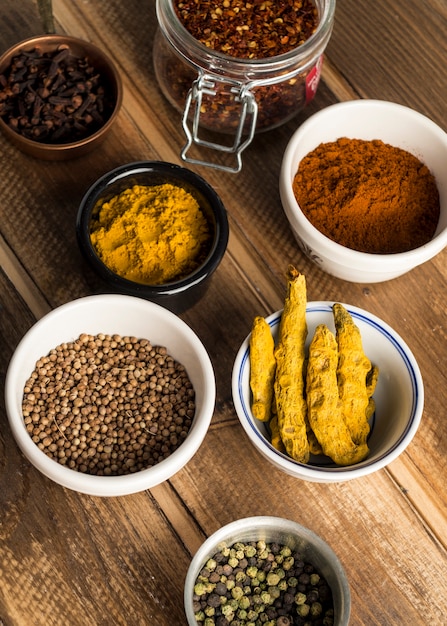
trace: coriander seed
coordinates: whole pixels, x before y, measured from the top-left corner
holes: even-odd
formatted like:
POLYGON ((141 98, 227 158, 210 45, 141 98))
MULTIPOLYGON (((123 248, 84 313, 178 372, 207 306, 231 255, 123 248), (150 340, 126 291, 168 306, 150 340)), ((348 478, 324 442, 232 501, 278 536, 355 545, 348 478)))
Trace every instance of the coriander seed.
POLYGON ((152 346, 147 340, 130 337, 82 334, 77 340, 61 344, 37 361, 35 368, 25 385, 22 403, 23 418, 29 435, 42 451, 55 461, 77 471, 95 475, 119 475, 132 473, 151 467, 170 455, 187 437, 195 412, 195 393, 184 366, 173 359, 164 347, 152 346))

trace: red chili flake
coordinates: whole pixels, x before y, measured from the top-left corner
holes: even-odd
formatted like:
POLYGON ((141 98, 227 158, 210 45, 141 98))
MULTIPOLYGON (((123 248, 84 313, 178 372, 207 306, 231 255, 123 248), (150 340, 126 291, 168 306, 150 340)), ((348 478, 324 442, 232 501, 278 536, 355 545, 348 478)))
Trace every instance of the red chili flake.
POLYGON ((267 58, 288 52, 298 47, 311 37, 318 25, 318 12, 312 0, 254 0, 247 2, 240 0, 224 0, 220 2, 211 2, 207 0, 174 0, 174 7, 181 22, 194 38, 210 48, 234 57, 252 59, 267 58))

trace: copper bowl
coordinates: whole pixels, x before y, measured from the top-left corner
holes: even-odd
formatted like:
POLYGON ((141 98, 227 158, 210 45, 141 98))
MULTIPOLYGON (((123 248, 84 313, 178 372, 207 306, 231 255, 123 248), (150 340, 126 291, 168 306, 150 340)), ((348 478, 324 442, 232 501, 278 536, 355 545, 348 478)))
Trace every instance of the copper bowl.
POLYGON ((95 44, 76 38, 58 34, 32 37, 16 44, 6 51, 0 58, 0 77, 6 73, 10 67, 14 57, 23 52, 30 52, 37 47, 44 54, 52 53, 62 45, 67 45, 73 55, 77 58, 88 58, 89 63, 101 77, 101 81, 104 89, 104 98, 108 103, 107 111, 104 111, 103 123, 95 127, 90 134, 66 143, 46 142, 28 138, 12 128, 4 118, 0 115, 0 129, 12 143, 25 153, 33 157, 48 160, 64 160, 81 156, 91 151, 104 141, 110 130, 119 112, 122 102, 123 91, 121 78, 112 61, 95 44))

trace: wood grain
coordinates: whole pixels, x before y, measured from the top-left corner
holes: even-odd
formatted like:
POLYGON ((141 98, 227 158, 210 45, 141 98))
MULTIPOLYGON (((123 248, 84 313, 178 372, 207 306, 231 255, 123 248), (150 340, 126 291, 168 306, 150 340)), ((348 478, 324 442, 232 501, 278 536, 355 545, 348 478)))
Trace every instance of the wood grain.
MULTIPOLYGON (((447 334, 445 318, 447 251, 401 278, 383 284, 365 285, 344 282, 325 274, 300 253, 281 206, 277 184, 283 152, 292 133, 309 116, 334 102, 358 98, 379 98, 403 103, 426 114, 447 130, 446 107, 447 5, 441 0, 360 3, 353 0, 342 0, 337 3, 336 20, 316 99, 290 122, 271 132, 257 135, 245 153, 242 172, 236 175, 193 166, 220 194, 228 212, 231 230, 228 250, 203 300, 181 316, 200 336, 214 363, 217 386, 216 410, 203 445, 186 467, 169 481, 152 490, 123 498, 99 499, 71 492, 47 480, 24 459, 14 442, 7 421, 2 393, 0 404, 0 623, 4 626, 175 626, 184 624, 183 581, 191 558, 203 540, 225 523, 246 516, 272 514, 296 520, 319 534, 337 552, 350 579, 353 626, 442 625, 447 614, 447 497, 445 487, 447 467, 447 334), (338 300, 370 310, 396 329, 411 348, 421 368, 425 387, 425 406, 421 426, 410 446, 396 461, 373 476, 342 484, 322 485, 297 481, 268 465, 252 447, 238 421, 231 397, 231 372, 238 348, 249 332, 254 315, 266 315, 281 308, 285 292, 285 272, 290 262, 306 273, 309 300, 338 300)), ((113 58, 124 80, 124 105, 110 138, 92 154, 67 163, 40 162, 22 154, 0 137, 0 362, 3 380, 15 346, 34 322, 54 307, 99 290, 96 279, 84 264, 76 245, 75 218, 82 195, 97 177, 123 163, 149 158, 179 163, 184 138, 179 114, 166 102, 158 88, 152 64, 152 43, 157 26, 154 0, 76 2, 52 0, 56 30, 93 41, 113 58)), ((18 0, 0 6, 0 51, 42 30, 34 0, 18 0)))

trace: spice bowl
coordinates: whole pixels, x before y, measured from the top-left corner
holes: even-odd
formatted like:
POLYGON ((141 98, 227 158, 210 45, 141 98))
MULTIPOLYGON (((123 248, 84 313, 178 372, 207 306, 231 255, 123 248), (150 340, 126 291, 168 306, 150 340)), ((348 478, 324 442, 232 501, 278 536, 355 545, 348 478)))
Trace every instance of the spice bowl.
MULTIPOLYGON (((403 453, 417 432, 423 414, 424 398, 424 388, 421 373, 416 360, 408 345, 389 325, 369 312, 354 306, 343 304, 361 333, 364 352, 373 365, 378 367, 379 374, 376 388, 372 397, 375 402, 375 411, 369 421, 370 429, 367 441, 369 452, 364 460, 348 466, 337 465, 324 455, 311 455, 308 463, 300 463, 275 448, 272 444, 268 425, 254 417, 251 409, 252 397, 250 386, 250 334, 237 352, 232 375, 232 391, 234 406, 241 424, 250 442, 266 460, 287 474, 306 481, 323 483, 342 482, 369 475, 385 467, 403 453)), ((306 351, 318 325, 325 324, 334 332, 333 302, 317 301, 307 303, 306 314, 307 330, 306 351)), ((281 310, 266 318, 276 342, 282 314, 281 310)))
MULTIPOLYGON (((311 612, 313 602, 317 603, 313 611, 325 610, 325 597, 329 596, 328 606, 332 605, 333 614, 327 622, 339 626, 347 626, 349 622, 351 603, 349 583, 341 562, 330 546, 314 532, 291 520, 270 516, 258 516, 236 520, 220 528, 201 545, 192 560, 187 573, 184 590, 184 603, 188 626, 206 625, 200 600, 206 605, 206 596, 195 594, 197 581, 204 587, 210 574, 219 575, 219 565, 227 568, 224 577, 226 587, 233 589, 227 582, 236 579, 232 597, 225 603, 224 592, 217 589, 223 602, 219 606, 227 606, 231 612, 232 599, 237 598, 242 609, 235 609, 236 620, 238 611, 264 612, 267 623, 279 623, 280 613, 275 614, 274 597, 277 604, 284 601, 285 591, 284 582, 290 583, 289 596, 294 598, 292 605, 283 604, 283 608, 290 605, 290 614, 298 618, 299 612, 311 612), (274 567, 270 566, 274 558, 270 559, 269 570, 261 582, 257 582, 261 589, 251 593, 244 589, 243 601, 234 591, 240 584, 241 575, 251 554, 260 555, 260 559, 265 559, 262 553, 280 554, 283 566, 287 560, 287 567, 278 567, 282 570, 284 596, 277 591, 274 567), (311 582, 308 588, 297 594, 294 581, 299 575, 299 568, 305 564, 309 569, 311 582), (264 603, 256 603, 256 595, 263 593, 264 603), (331 594, 326 594, 328 586, 331 594), (313 581, 312 574, 317 575, 313 581)), ((244 619, 237 623, 255 623, 255 619, 244 619)), ((213 602, 213 589, 209 597, 212 610, 213 602)), ((218 582, 210 585, 216 589, 218 582)), ((305 623, 318 623, 311 620, 305 623)))
POLYGON ((6 410, 14 438, 26 458, 43 474, 63 487, 94 496, 121 496, 149 489, 170 478, 187 464, 199 448, 206 434, 213 414, 215 401, 215 379, 211 361, 201 341, 185 322, 159 305, 140 298, 118 294, 107 294, 83 297, 58 307, 39 320, 24 336, 14 352, 7 371, 5 386, 6 410), (46 377, 43 386, 47 398, 38 398, 41 376, 46 377), (39 375, 30 386, 33 397, 29 396, 28 382, 38 367, 39 375), (153 355, 143 354, 148 340, 153 355), (37 404, 46 408, 38 410, 37 404))
POLYGON ((210 280, 223 258, 227 247, 229 232, 227 211, 217 193, 205 180, 190 170, 174 164, 157 161, 143 161, 123 165, 105 174, 91 186, 84 196, 79 208, 76 226, 78 244, 84 257, 99 279, 98 289, 133 295, 153 301, 179 314, 194 305, 202 298, 209 286, 210 280))
POLYGON ((57 161, 83 156, 101 144, 108 135, 118 115, 122 104, 123 90, 121 78, 112 60, 97 46, 85 40, 65 35, 49 34, 30 38, 15 44, 0 57, 0 74, 2 81, 0 88, 1 103, 0 112, 0 129, 15 146, 28 155, 44 160, 57 161))
MULTIPOLYGON (((377 100, 356 100, 332 105, 313 115, 296 130, 286 148, 283 158, 280 176, 280 192, 283 208, 297 242, 303 253, 325 272, 343 280, 360 283, 373 283, 391 280, 430 260, 447 246, 447 179, 445 175, 445 164, 447 160, 447 134, 431 120, 414 110, 395 103, 377 100), (433 236, 424 243, 412 249, 391 253, 377 253, 365 252, 342 245, 319 230, 304 213, 297 200, 293 185, 301 161, 320 145, 338 141, 343 138, 368 141, 380 140, 386 144, 410 153, 426 166, 434 178, 439 195, 439 218, 433 236)), ((399 232, 397 223, 388 227, 387 231, 399 232)), ((377 228, 379 240, 384 229, 377 228)), ((326 207, 331 205, 330 197, 326 202, 326 207)), ((421 228, 424 220, 420 220, 421 228)), ((358 217, 357 224, 362 221, 358 217)))

